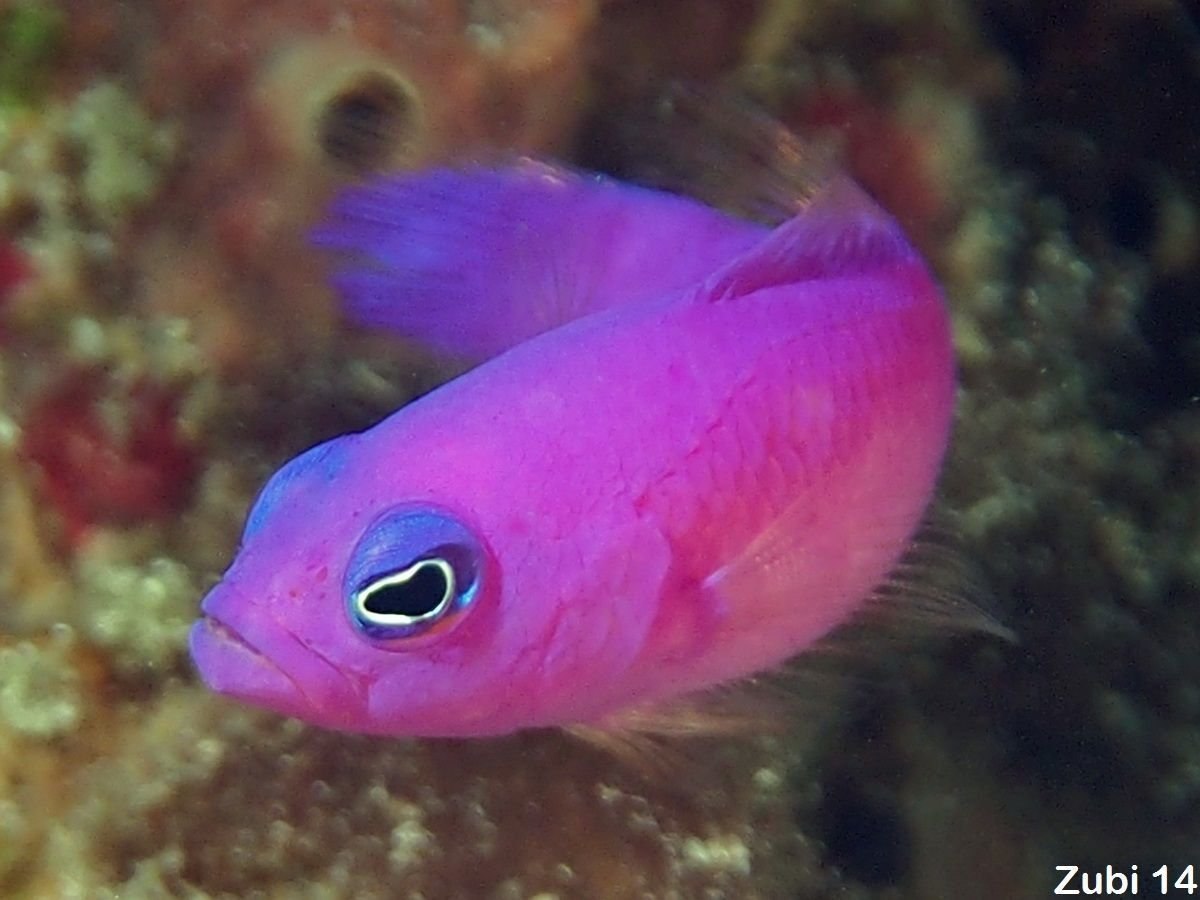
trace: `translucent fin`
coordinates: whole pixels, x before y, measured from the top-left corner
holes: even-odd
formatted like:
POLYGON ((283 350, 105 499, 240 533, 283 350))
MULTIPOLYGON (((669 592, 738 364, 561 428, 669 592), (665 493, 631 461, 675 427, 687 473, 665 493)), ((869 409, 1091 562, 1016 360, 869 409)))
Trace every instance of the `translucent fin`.
POLYGON ((634 112, 618 139, 632 158, 626 166, 637 180, 684 192, 730 213, 775 227, 769 237, 711 278, 704 295, 717 299, 743 296, 760 289, 822 277, 861 273, 918 259, 896 222, 838 168, 830 149, 801 139, 746 98, 727 91, 701 91, 675 85, 650 111, 634 112))
POLYGON ((633 708, 601 722, 567 728, 569 734, 615 754, 646 774, 666 774, 693 754, 686 744, 696 738, 742 738, 786 732, 793 736, 800 727, 818 728, 851 699, 881 688, 883 680, 894 673, 896 663, 910 653, 930 650, 938 640, 957 635, 975 634, 1011 642, 1017 638, 990 609, 986 591, 956 544, 955 530, 947 512, 933 512, 890 577, 880 586, 857 616, 778 669, 664 703, 633 708))
MULTIPOLYGON (((1012 640, 1012 636, 980 602, 984 594, 956 546, 953 528, 943 524, 949 514, 930 511, 892 571, 860 608, 859 616, 884 615, 892 626, 910 623, 929 630, 929 626, 964 631, 981 631, 1012 640)), ((715 593, 728 597, 753 597, 760 616, 774 608, 791 608, 796 591, 802 586, 813 559, 839 560, 852 565, 839 541, 825 548, 807 523, 807 510, 795 503, 758 536, 739 557, 709 577, 708 585, 715 593), (808 535, 804 552, 797 552, 796 534, 808 535)), ((900 525, 879 517, 862 525, 857 535, 863 548, 881 540, 890 542, 900 525), (877 538, 871 532, 873 525, 884 538, 877 538)), ((809 628, 824 630, 816 620, 809 628)))
POLYGON ((614 756, 645 777, 661 778, 696 769, 710 757, 714 741, 741 741, 766 735, 782 735, 793 721, 793 697, 769 678, 754 678, 741 681, 665 703, 640 706, 623 711, 600 722, 574 725, 564 729, 570 736, 614 756))
POLYGON ((865 684, 854 664, 834 662, 832 657, 821 653, 826 662, 821 666, 788 666, 666 702, 635 707, 599 722, 571 726, 564 729, 568 735, 615 757, 644 777, 678 780, 681 772, 689 774, 703 768, 715 753, 726 747, 740 754, 749 742, 765 739, 806 746, 844 709, 846 698, 857 694, 865 684))
POLYGON ((943 632, 971 632, 989 635, 1007 642, 1018 642, 1017 634, 1001 622, 993 599, 985 588, 977 571, 960 545, 952 513, 936 505, 929 513, 905 554, 885 582, 875 590, 859 618, 868 626, 874 620, 894 633, 910 630, 923 634, 943 632))
POLYGON ((528 160, 500 167, 445 169, 382 179, 346 192, 335 202, 329 220, 312 235, 317 245, 342 251, 347 262, 333 277, 351 317, 364 325, 388 329, 433 345, 444 352, 475 359, 487 358, 546 330, 609 307, 678 291, 693 285, 761 239, 763 230, 686 199, 528 160))
POLYGON ((808 205, 839 172, 833 147, 800 138, 743 94, 730 90, 697 88, 675 83, 650 106, 626 111, 615 123, 618 165, 638 182, 682 193, 742 218, 775 227, 808 205))
POLYGON ((601 722, 571 730, 616 732, 630 732, 667 738, 706 736, 723 736, 775 730, 781 724, 778 714, 785 697, 774 692, 769 681, 758 678, 748 678, 664 703, 636 706, 616 714, 601 722))

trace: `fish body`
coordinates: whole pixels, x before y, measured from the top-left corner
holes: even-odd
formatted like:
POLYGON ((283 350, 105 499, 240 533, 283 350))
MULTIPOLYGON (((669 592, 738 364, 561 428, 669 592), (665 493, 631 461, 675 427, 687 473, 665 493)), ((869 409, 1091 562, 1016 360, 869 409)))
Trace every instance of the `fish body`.
POLYGON ((895 223, 849 182, 836 179, 794 217, 769 231, 687 200, 533 163, 496 170, 443 170, 380 182, 347 194, 318 238, 352 256, 337 282, 357 319, 485 359, 476 367, 361 433, 339 437, 304 453, 277 473, 258 498, 233 564, 205 600, 190 646, 201 675, 215 690, 327 727, 358 732, 422 736, 483 736, 534 727, 600 723, 777 665, 852 616, 903 554, 930 500, 950 428, 955 383, 947 316, 936 284, 895 223))

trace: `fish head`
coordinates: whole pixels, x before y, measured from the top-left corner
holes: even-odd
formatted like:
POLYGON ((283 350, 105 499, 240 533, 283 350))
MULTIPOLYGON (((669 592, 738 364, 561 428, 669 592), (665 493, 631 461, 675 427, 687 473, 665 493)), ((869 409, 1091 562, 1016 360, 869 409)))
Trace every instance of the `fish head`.
POLYGON ((240 548, 229 570, 203 600, 201 618, 191 632, 191 654, 204 680, 218 692, 323 726, 358 732, 407 733, 453 731, 453 703, 468 661, 487 659, 487 621, 499 598, 499 570, 493 553, 468 514, 426 499, 390 501, 389 492, 370 479, 343 477, 356 461, 357 434, 314 447, 280 469, 263 489, 248 516, 240 548), (405 703, 389 703, 385 721, 376 716, 384 690, 401 691, 405 703))
POLYGON ((191 632, 191 653, 202 678, 217 692, 325 727, 361 733, 446 737, 494 734, 581 718, 638 650, 653 617, 663 563, 656 544, 613 524, 591 529, 565 527, 548 506, 535 507, 471 481, 471 471, 520 492, 516 475, 493 462, 457 468, 454 480, 437 477, 449 468, 435 453, 418 453, 405 465, 382 465, 368 449, 372 432, 340 438, 301 454, 272 477, 251 509, 234 563, 202 602, 202 617, 191 632))

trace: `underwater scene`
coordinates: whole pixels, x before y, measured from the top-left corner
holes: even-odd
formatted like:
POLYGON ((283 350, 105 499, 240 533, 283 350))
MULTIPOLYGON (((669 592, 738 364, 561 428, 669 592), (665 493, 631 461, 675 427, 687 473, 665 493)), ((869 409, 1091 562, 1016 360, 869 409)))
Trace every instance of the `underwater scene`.
POLYGON ((525 900, 1021 900, 1059 896, 1194 896, 1200 874, 1200 13, 1170 0, 0 0, 0 898, 353 898, 525 900))

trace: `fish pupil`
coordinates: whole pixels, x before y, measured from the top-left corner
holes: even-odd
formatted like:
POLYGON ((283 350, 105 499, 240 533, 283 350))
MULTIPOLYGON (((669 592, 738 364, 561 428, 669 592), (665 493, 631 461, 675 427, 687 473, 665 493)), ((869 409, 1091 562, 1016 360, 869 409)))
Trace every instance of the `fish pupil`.
POLYGON ((368 589, 362 607, 372 615, 420 619, 435 614, 447 600, 450 592, 449 579, 444 567, 433 564, 420 565, 407 579, 387 579, 368 589))

